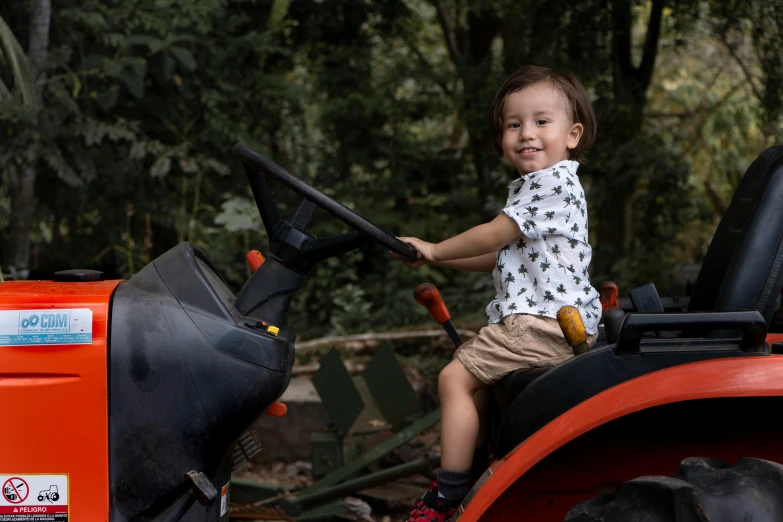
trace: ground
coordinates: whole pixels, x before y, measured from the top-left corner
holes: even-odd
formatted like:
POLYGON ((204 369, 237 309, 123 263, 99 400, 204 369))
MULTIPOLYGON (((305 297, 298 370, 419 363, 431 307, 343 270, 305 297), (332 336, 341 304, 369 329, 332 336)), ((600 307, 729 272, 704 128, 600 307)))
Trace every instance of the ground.
MULTIPOLYGON (((235 477, 282 486, 296 491, 313 483, 309 458, 309 438, 311 432, 330 429, 329 419, 310 380, 318 365, 318 361, 331 347, 297 352, 294 380, 280 401, 288 403, 289 413, 283 418, 272 418, 263 415, 256 424, 264 445, 264 451, 234 473, 235 477)), ((437 373, 452 357, 454 347, 445 336, 432 339, 410 339, 394 340, 392 348, 409 381, 418 395, 423 413, 437 408, 437 373)), ((391 522, 405 520, 416 499, 427 490, 438 469, 434 467, 426 473, 411 476, 356 493, 344 500, 356 514, 352 519, 391 522)), ((377 471, 439 451, 439 431, 437 426, 414 439, 403 447, 372 465, 371 470, 377 471)), ((350 373, 354 375, 360 374, 381 344, 370 342, 365 345, 356 345, 349 349, 342 348, 340 353, 350 373)), ((232 505, 231 520, 286 520, 286 518, 269 514, 252 514, 249 505, 232 505)), ((392 432, 381 430, 376 434, 362 439, 379 441, 392 432)), ((255 507, 258 511, 270 508, 268 504, 255 507)))

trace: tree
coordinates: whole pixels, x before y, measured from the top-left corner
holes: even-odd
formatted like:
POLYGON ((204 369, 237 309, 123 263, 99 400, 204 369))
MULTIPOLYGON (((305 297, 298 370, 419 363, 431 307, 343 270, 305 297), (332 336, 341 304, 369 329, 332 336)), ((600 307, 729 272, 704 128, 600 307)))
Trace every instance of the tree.
MULTIPOLYGON (((21 46, 6 22, 0 16, 0 62, 4 67, 0 71, 0 101, 5 109, 10 109, 11 103, 34 109, 38 107, 35 82, 26 56, 21 46)), ((9 117, 4 111, 3 118, 9 117)))
MULTIPOLYGON (((8 242, 5 246, 4 259, 20 279, 26 279, 29 274, 30 244, 30 233, 35 203, 35 186, 40 146, 39 137, 34 131, 30 136, 24 164, 18 177, 10 184, 11 206, 11 216, 8 242)), ((46 69, 51 13, 51 0, 34 0, 31 4, 28 55, 33 71, 34 85, 29 85, 28 74, 20 64, 18 49, 11 40, 13 36, 6 34, 4 40, 10 41, 10 45, 6 45, 8 59, 12 61, 14 74, 20 81, 16 84, 22 93, 23 103, 34 110, 38 109, 39 91, 47 76, 46 69)), ((8 33, 8 28, 3 21, 2 28, 4 33, 8 33)))

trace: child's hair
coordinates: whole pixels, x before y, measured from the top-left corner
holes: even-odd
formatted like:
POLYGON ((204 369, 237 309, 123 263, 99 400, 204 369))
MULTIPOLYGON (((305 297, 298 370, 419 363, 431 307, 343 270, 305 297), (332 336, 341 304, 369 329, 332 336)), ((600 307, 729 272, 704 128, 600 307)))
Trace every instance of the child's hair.
POLYGON ((569 151, 569 159, 578 159, 594 143, 597 130, 597 118, 586 91, 582 83, 570 73, 565 71, 559 71, 539 66, 525 65, 509 77, 498 90, 490 106, 489 121, 492 140, 491 147, 493 153, 499 156, 503 156, 502 145, 503 127, 502 116, 505 100, 508 95, 534 85, 543 83, 548 84, 561 93, 569 106, 570 112, 569 116, 572 123, 580 123, 583 127, 583 133, 577 146, 569 151))

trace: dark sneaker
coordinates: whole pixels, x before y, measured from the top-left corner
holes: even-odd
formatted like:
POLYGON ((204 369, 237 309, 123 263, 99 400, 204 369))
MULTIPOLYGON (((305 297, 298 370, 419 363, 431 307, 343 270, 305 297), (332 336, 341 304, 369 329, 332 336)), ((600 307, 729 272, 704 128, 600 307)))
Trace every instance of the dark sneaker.
POLYGON ((449 507, 445 499, 438 497, 438 493, 437 482, 433 482, 428 492, 423 495, 417 503, 416 507, 411 512, 407 522, 448 522, 456 513, 455 509, 449 507))

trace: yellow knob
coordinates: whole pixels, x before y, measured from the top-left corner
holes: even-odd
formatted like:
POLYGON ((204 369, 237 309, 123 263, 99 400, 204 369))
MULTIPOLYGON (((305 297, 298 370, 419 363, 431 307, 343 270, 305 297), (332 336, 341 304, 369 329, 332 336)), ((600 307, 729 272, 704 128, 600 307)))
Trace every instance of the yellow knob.
POLYGON ((273 335, 277 336, 279 332, 279 328, 275 326, 268 326, 267 329, 267 331, 273 335))
POLYGON ((571 346, 576 356, 590 349, 587 343, 588 336, 580 314, 578 309, 572 306, 565 306, 560 308, 557 314, 557 320, 567 343, 571 346))

